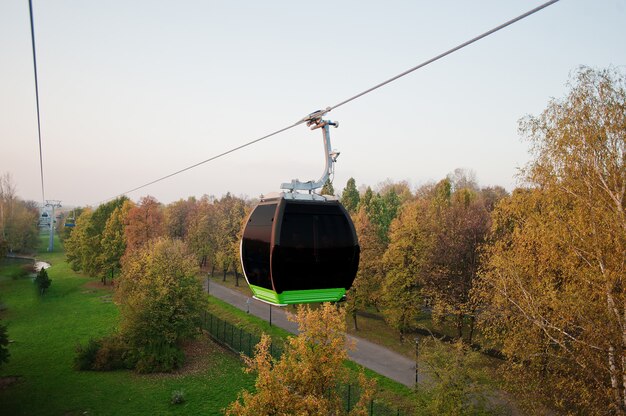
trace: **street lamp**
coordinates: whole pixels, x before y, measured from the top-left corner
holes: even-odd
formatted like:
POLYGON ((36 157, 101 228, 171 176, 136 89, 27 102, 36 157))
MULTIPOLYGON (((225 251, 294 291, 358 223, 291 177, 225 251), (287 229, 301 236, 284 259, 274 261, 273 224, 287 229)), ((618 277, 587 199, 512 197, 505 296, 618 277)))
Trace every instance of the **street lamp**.
POLYGON ((416 389, 418 388, 419 374, 419 367, 418 363, 419 357, 419 336, 416 336, 415 339, 415 383, 416 389))

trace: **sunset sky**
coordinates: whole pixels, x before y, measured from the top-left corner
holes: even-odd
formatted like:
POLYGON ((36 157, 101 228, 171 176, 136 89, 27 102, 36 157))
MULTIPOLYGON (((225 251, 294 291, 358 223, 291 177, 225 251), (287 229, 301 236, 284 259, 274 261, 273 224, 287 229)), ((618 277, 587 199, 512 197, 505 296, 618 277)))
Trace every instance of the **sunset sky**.
MULTIPOLYGON (((33 0, 38 67, 46 199, 57 199, 68 205, 94 205, 113 196, 291 124, 312 111, 335 104, 543 3, 539 1, 313 1, 107 1, 33 0)), ((539 114, 551 98, 564 96, 569 74, 580 65, 599 67, 626 65, 626 0, 564 0, 479 42, 328 114, 341 125, 332 131, 333 146, 341 152, 336 168, 335 189, 342 190, 348 178, 373 186, 386 179, 409 181, 413 187, 441 178, 458 167, 473 169, 481 185, 501 185, 513 190, 518 169, 528 161, 528 146, 517 133, 518 119, 528 114, 539 114)), ((277 190, 281 183, 293 179, 318 179, 323 168, 321 132, 300 127, 128 195, 133 199, 149 194, 166 203, 193 195, 233 193, 251 197, 277 190)), ((0 5, 0 173, 11 172, 22 199, 42 200, 28 0, 1 0, 0 5)))

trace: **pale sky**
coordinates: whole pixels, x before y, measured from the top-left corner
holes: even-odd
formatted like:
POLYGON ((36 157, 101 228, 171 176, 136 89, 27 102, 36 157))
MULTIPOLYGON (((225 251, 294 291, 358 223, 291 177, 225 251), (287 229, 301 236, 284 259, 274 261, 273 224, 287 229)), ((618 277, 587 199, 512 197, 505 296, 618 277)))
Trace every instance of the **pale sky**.
MULTIPOLYGON (((288 125, 315 110, 335 104, 541 4, 542 1, 242 1, 205 1, 33 0, 39 81, 46 199, 57 199, 68 205, 96 205, 103 200, 288 125)), ((360 184, 374 185, 386 179, 409 181, 414 186, 440 179, 459 166, 474 170, 481 185, 515 186, 517 170, 528 161, 527 145, 516 132, 520 117, 542 112, 551 97, 563 97, 570 72, 580 65, 597 67, 626 66, 626 0, 564 0, 475 44, 330 113, 327 117, 340 122, 340 128, 331 130, 333 146, 342 153, 336 166, 335 189, 341 190, 350 176, 360 184)), ((323 168, 321 133, 302 126, 129 195, 133 199, 150 194, 165 203, 195 195, 232 193, 253 197, 278 190, 280 184, 293 178, 318 180, 323 168)), ((27 0, 0 0, 0 173, 11 172, 21 198, 41 201, 41 193, 32 54, 27 0)))

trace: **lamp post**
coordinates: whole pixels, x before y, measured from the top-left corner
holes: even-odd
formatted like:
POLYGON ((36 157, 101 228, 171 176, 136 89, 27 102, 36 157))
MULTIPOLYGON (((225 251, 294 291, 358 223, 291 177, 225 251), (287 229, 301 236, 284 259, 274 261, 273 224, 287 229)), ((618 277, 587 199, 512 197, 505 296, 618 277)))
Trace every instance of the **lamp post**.
POLYGON ((419 366, 418 362, 419 358, 419 336, 416 336, 415 339, 415 383, 416 389, 418 388, 419 374, 419 366))

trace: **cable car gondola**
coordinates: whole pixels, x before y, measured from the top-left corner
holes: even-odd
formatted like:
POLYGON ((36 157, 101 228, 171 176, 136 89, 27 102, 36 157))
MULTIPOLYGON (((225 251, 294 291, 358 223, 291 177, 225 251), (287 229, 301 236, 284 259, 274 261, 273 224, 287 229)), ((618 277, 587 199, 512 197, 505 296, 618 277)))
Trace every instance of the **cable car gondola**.
POLYGON ((64 225, 66 227, 75 227, 75 222, 74 211, 72 211, 72 213, 71 217, 66 218, 64 225))
POLYGON ((314 193, 316 189, 321 188, 333 172, 333 165, 339 153, 331 151, 329 126, 337 127, 337 123, 320 119, 325 112, 320 111, 311 114, 306 120, 311 129, 323 128, 323 132, 326 167, 324 174, 317 182, 301 182, 296 180, 280 185, 284 192, 263 197, 248 217, 240 245, 240 254, 244 275, 255 297, 270 304, 281 305, 342 300, 355 279, 358 267, 360 250, 354 226, 346 210, 335 197, 314 193))

